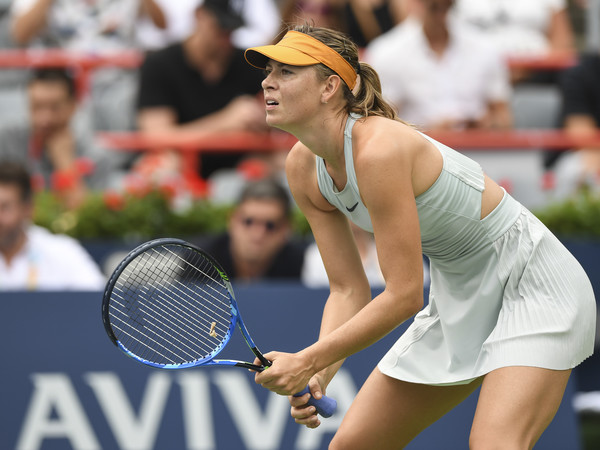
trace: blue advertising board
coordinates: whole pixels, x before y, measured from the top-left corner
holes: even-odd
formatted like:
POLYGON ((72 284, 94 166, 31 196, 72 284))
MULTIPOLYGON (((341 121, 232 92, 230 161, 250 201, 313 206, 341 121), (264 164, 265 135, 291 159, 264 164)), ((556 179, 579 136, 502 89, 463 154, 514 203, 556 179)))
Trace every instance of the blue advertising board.
MULTIPOLYGON (((170 371, 150 368, 125 357, 109 340, 103 328, 100 311, 101 293, 62 293, 0 293, 0 340, 2 346, 0 394, 3 406, 0 410, 0 449, 39 449, 216 450, 312 450, 325 449, 362 383, 387 349, 408 325, 403 325, 375 345, 348 359, 328 389, 328 394, 338 400, 338 412, 314 430, 299 426, 290 418, 287 399, 272 393, 255 384, 252 373, 241 369, 209 367, 170 371)), ((299 285, 278 284, 270 285, 235 286, 242 316, 261 351, 276 350, 294 352, 312 343, 317 336, 321 312, 327 292, 323 290, 309 290, 299 285)), ((477 397, 476 393, 423 433, 407 448, 412 449, 467 449, 469 431, 477 397)), ((576 417, 571 406, 573 387, 570 383, 556 418, 541 439, 538 449, 580 449, 576 417)), ((252 356, 238 332, 224 351, 227 358, 248 359, 252 356)))

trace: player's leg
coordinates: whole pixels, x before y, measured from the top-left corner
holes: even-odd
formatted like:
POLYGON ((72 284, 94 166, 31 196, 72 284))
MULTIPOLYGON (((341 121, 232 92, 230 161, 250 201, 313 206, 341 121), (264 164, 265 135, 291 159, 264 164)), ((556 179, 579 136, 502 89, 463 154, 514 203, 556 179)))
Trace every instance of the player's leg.
POLYGON ((437 420, 472 393, 480 384, 479 380, 466 385, 448 386, 434 386, 404 382, 384 375, 376 368, 371 374, 357 395, 330 445, 330 450, 370 449, 368 450, 382 449, 389 450, 405 446, 426 427, 437 420))
POLYGON ((502 368, 491 372, 484 377, 470 436, 470 446, 471 450, 492 449, 513 450, 511 449, 531 449, 552 420, 560 404, 571 370, 559 371, 525 366, 502 368))

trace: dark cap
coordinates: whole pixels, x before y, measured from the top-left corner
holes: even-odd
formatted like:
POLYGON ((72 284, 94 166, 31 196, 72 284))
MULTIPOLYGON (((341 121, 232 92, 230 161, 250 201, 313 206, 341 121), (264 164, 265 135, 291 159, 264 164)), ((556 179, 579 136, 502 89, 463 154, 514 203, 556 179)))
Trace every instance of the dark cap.
POLYGON ((240 14, 232 7, 230 0, 205 0, 198 6, 204 8, 214 14, 221 28, 225 30, 234 30, 244 25, 244 21, 240 14))

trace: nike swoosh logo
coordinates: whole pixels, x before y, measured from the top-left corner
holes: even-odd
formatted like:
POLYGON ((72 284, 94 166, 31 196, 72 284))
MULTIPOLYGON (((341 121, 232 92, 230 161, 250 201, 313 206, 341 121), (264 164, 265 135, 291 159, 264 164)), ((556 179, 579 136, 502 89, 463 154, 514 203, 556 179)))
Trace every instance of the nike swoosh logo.
POLYGON ((358 205, 358 201, 357 203, 353 205, 353 206, 349 208, 350 207, 346 207, 347 211, 349 212, 353 212, 356 208, 358 205))

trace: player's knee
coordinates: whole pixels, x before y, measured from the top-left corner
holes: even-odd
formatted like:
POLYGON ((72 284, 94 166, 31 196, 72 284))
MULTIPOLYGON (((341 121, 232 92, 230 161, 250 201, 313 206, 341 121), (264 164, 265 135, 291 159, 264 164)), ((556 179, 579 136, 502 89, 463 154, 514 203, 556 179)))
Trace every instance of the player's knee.
POLYGON ((526 436, 516 431, 510 432, 503 432, 496 430, 472 429, 469 438, 469 450, 524 450, 531 449, 536 441, 532 436, 526 436))

